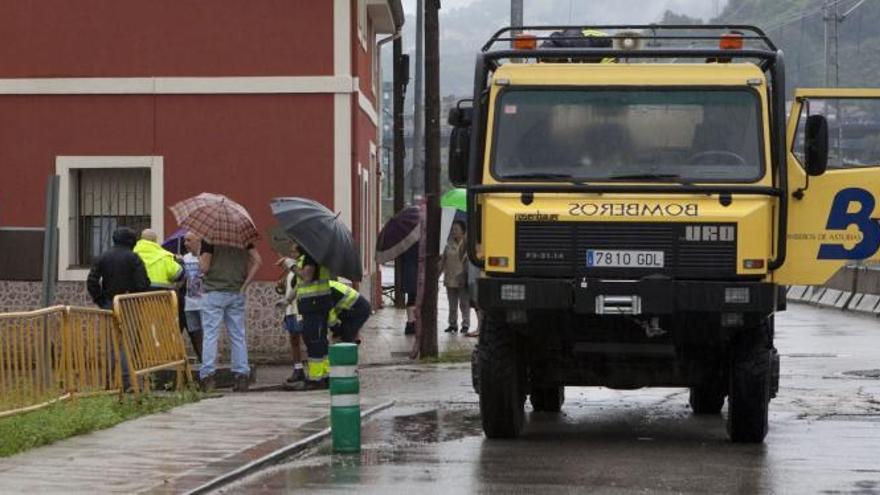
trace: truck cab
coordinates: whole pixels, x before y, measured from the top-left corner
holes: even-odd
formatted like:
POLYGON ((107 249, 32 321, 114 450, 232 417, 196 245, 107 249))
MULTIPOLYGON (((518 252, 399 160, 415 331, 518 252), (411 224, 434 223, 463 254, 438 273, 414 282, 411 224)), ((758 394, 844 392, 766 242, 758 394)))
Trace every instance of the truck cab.
MULTIPOLYGON (((535 411, 560 411, 566 386, 604 386, 623 389, 651 387, 688 387, 693 414, 719 414, 727 398, 727 427, 732 441, 761 442, 767 433, 768 404, 778 388, 779 358, 773 342, 773 313, 785 309, 785 284, 821 284, 849 260, 875 258, 880 244, 880 224, 873 220, 878 180, 876 155, 855 166, 828 167, 830 126, 842 130, 841 101, 871 100, 879 94, 873 90, 798 91, 787 124, 783 55, 758 28, 742 26, 656 26, 579 26, 559 28, 520 28, 527 34, 515 37, 509 28, 497 32, 477 56, 473 100, 451 112, 450 179, 468 189, 469 258, 482 269, 476 284, 476 301, 485 319, 473 363, 484 431, 489 438, 515 438, 523 430, 527 397, 535 411)), ((851 115, 870 120, 863 105, 851 115)))

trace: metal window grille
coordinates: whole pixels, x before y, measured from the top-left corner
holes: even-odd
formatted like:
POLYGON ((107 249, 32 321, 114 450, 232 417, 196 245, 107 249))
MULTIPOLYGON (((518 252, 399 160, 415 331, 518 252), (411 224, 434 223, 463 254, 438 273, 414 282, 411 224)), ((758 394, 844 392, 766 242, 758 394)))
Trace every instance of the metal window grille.
POLYGON ((150 172, 148 168, 104 168, 100 169, 80 169, 76 171, 76 217, 77 223, 75 260, 78 266, 89 266, 98 255, 112 246, 112 232, 122 226, 131 228, 138 232, 151 225, 151 195, 150 172))

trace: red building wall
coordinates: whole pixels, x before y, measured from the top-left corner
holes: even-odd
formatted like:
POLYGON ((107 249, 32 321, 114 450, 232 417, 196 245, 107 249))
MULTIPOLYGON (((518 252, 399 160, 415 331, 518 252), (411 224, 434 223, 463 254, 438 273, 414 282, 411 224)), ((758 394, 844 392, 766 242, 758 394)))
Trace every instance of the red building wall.
MULTIPOLYGON (((275 196, 299 195, 311 197, 326 204, 333 203, 333 95, 177 95, 171 96, 0 96, 0 170, 17 172, 5 173, 0 189, 0 221, 6 226, 40 226, 43 222, 45 177, 55 172, 55 158, 59 155, 155 155, 164 157, 164 193, 166 205, 205 191, 228 194, 249 209, 262 233, 274 223, 267 203, 275 196)), ((266 262, 258 278, 272 279, 278 270, 270 263, 276 258, 265 241, 258 246, 266 262)), ((166 209, 164 230, 170 233, 177 227, 172 216, 166 209)))
POLYGON ((333 2, 329 0, 53 0, 17 1, 0 2, 0 77, 49 77, 80 76, 85 77, 194 76, 333 75, 333 2))

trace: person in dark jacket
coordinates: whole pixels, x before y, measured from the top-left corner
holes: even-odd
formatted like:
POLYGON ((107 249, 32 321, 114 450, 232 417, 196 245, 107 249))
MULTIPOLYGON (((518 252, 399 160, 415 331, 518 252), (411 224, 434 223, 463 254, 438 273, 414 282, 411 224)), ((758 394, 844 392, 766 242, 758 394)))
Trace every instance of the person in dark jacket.
MULTIPOLYGON (((139 256, 133 252, 138 237, 135 231, 126 227, 120 227, 112 234, 113 246, 98 257, 92 265, 87 280, 87 289, 94 303, 103 309, 112 310, 113 300, 116 295, 148 291, 150 285, 145 266, 139 256)), ((130 373, 126 353, 121 349, 120 356, 123 390, 129 390, 131 386, 130 373)))
POLYGON ((412 245, 396 262, 402 263, 402 284, 405 295, 405 299, 407 320, 404 331, 404 335, 411 335, 415 334, 415 325, 417 308, 416 304, 418 285, 419 251, 419 242, 412 245))
POLYGON ((132 251, 137 241, 137 234, 132 229, 125 227, 120 227, 112 234, 113 246, 98 257, 92 265, 87 280, 87 290, 94 303, 103 309, 112 309, 113 300, 116 295, 146 291, 150 286, 145 267, 139 256, 132 251))

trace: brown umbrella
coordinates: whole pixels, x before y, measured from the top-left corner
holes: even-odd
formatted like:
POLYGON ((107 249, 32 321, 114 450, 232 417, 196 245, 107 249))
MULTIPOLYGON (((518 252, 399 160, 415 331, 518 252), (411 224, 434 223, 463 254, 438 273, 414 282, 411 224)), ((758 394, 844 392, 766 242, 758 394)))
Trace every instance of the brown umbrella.
POLYGON ((174 205, 170 208, 179 224, 212 244, 246 248, 259 238, 259 234, 250 215, 244 207, 223 195, 208 193, 204 193, 184 200, 174 205))

